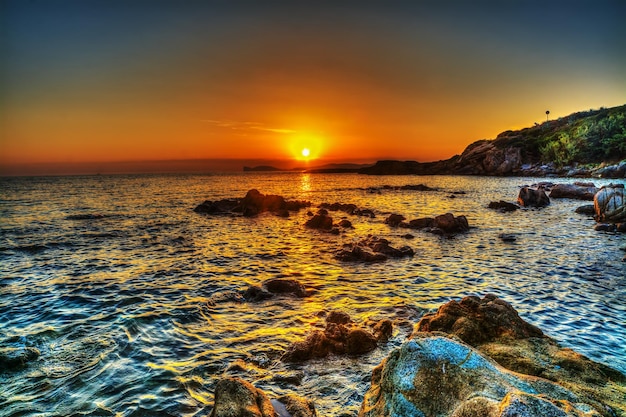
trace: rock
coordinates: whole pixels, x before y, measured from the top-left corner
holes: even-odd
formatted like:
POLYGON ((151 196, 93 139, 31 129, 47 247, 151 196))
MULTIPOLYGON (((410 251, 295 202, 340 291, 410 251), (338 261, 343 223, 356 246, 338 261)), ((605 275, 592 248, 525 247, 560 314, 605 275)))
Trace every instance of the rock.
POLYGON ((251 384, 239 378, 232 378, 226 377, 218 381, 215 388, 215 397, 214 408, 210 415, 212 417, 279 417, 266 394, 261 390, 256 388, 251 384))
POLYGON ((268 280, 263 283, 263 288, 270 293, 277 294, 293 294, 298 297, 305 297, 309 295, 305 287, 301 283, 294 279, 290 278, 276 278, 268 280))
POLYGON ((74 215, 68 215, 65 220, 95 220, 104 218, 105 216, 101 214, 78 214, 74 215))
POLYGON ((419 337, 430 331, 441 331, 461 339, 509 370, 524 374, 548 379, 563 386, 599 410, 600 414, 608 417, 613 416, 612 411, 606 411, 608 405, 626 416, 626 404, 623 400, 626 395, 626 376, 608 366, 594 362, 570 349, 562 348, 552 339, 544 335, 541 330, 522 320, 510 304, 492 295, 488 295, 481 299, 474 297, 465 297, 459 303, 452 301, 441 306, 436 314, 428 314, 421 319, 411 337, 419 337))
POLYGON ((353 204, 332 203, 332 204, 327 203, 323 203, 319 206, 330 211, 341 211, 350 214, 354 214, 357 210, 357 206, 353 204))
POLYGON ((285 409, 291 417, 317 417, 317 413, 313 402, 307 399, 291 394, 289 394, 278 398, 278 401, 283 404, 285 409))
POLYGON ((398 258, 403 257, 409 257, 414 255, 414 251, 408 246, 403 246, 399 248, 392 247, 387 239, 369 236, 368 237, 354 244, 348 244, 334 256, 339 260, 346 261, 375 262, 385 261, 388 257, 398 258))
POLYGON ((595 224, 594 229, 595 231, 614 232, 618 230, 615 224, 605 223, 600 223, 596 225, 595 224))
POLYGON ((584 205, 579 207, 574 211, 578 214, 582 214, 584 215, 593 216, 595 213, 595 209, 594 205, 584 205))
POLYGON ((393 331, 393 322, 388 319, 382 319, 374 324, 373 328, 374 335, 377 340, 385 342, 391 338, 393 331))
POLYGON ((520 188, 520 191, 517 200, 520 205, 526 207, 544 207, 550 205, 550 199, 542 189, 535 189, 527 187, 520 188))
POLYGON ((313 216, 313 217, 306 221, 305 226, 312 229, 331 231, 333 227, 333 221, 332 217, 322 213, 323 214, 317 214, 313 216))
POLYGON ((434 219, 432 218, 418 218, 420 219, 416 219, 409 221, 408 226, 409 228, 416 229, 421 229, 433 227, 434 223, 434 219))
POLYGON ((18 344, 5 346, 0 346, 0 370, 13 371, 17 371, 26 368, 29 363, 39 358, 40 352, 37 348, 18 344))
POLYGON ((622 233, 626 232, 626 223, 618 223, 614 226, 616 226, 616 231, 622 233))
POLYGON ((491 202, 489 203, 488 208, 498 210, 502 212, 509 212, 517 210, 521 208, 516 204, 511 203, 501 200, 496 202, 497 201, 491 202))
POLYGON ((211 201, 207 200, 202 203, 194 208, 194 212, 199 213, 215 215, 226 214, 231 214, 233 210, 237 207, 239 203, 239 199, 225 199, 217 201, 211 201))
POLYGON ((305 340, 293 343, 287 349, 280 359, 286 362, 301 362, 315 358, 322 358, 331 353, 336 354, 359 355, 369 352, 375 349, 379 340, 383 340, 384 332, 381 328, 387 325, 381 325, 380 338, 355 324, 353 322, 348 315, 342 312, 331 312, 326 319, 326 326, 324 331, 319 330, 315 330, 308 334, 305 340))
POLYGON ((339 221, 338 226, 345 228, 353 228, 353 227, 352 223, 349 220, 345 219, 341 219, 343 220, 339 221))
POLYGON ((410 240, 410 239, 414 239, 415 237, 414 235, 410 234, 404 234, 400 236, 402 237, 402 238, 410 240))
POLYGON ((246 290, 243 295, 243 298, 247 301, 252 302, 256 302, 265 300, 273 297, 273 294, 267 290, 259 286, 251 285, 246 290))
POLYGON ((592 176, 602 178, 626 178, 626 161, 623 161, 616 165, 601 166, 596 169, 592 171, 592 176))
POLYGON ((469 231, 469 225, 467 220, 465 216, 461 215, 456 217, 451 213, 447 213, 442 215, 436 216, 434 220, 434 227, 438 228, 442 230, 448 234, 469 231))
POLYGON ((405 217, 401 215, 397 214, 391 214, 386 218, 384 222, 390 226, 393 227, 398 227, 405 219, 405 217))
POLYGON ((455 335, 465 342, 473 346, 505 336, 513 339, 533 337, 542 337, 543 333, 540 329, 522 320, 512 306, 505 301, 498 298, 494 295, 488 294, 483 299, 473 296, 465 297, 459 302, 452 300, 439 308, 436 313, 427 314, 419 321, 414 332, 424 332, 441 331, 455 335))
POLYGON ((358 417, 409 416, 452 416, 459 417, 486 416, 501 417, 526 416, 539 417, 572 416, 599 416, 589 404, 583 404, 575 394, 558 385, 546 380, 514 373, 503 368, 464 343, 440 336, 424 335, 404 343, 400 348, 395 350, 373 371, 371 387, 366 394, 358 417))
POLYGON ((577 182, 573 184, 557 184, 552 188, 549 198, 564 198, 593 201, 595 195, 598 190, 593 183, 581 183, 577 182))
POLYGON ((602 222, 615 223, 626 222, 626 201, 624 197, 624 187, 622 184, 618 185, 613 185, 611 184, 600 189, 596 194, 594 198, 594 203, 596 218, 597 221, 602 222))

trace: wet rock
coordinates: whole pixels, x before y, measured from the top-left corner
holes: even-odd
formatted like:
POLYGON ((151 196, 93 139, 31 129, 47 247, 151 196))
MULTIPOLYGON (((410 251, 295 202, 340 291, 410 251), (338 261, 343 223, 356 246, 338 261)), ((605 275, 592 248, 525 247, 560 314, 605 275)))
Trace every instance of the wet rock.
POLYGON ((513 373, 503 368, 464 343, 440 336, 424 335, 404 343, 400 348, 395 350, 373 371, 371 387, 366 394, 358 417, 409 416, 453 416, 457 417, 500 416, 529 416, 538 417, 599 415, 595 413, 587 414, 593 408, 588 404, 583 404, 575 394, 560 386, 549 381, 513 373))
POLYGON ((538 208, 547 206, 551 203, 549 198, 543 189, 537 189, 526 187, 520 189, 517 200, 520 205, 526 207, 536 207, 538 208))
POLYGON ((254 285, 250 285, 246 290, 243 295, 244 299, 249 302, 257 302, 265 300, 273 297, 273 294, 267 290, 261 287, 254 285))
POLYGON ((357 206, 354 204, 331 203, 323 203, 319 206, 330 211, 341 211, 349 214, 353 214, 357 210, 357 206))
POLYGON ((593 183, 585 183, 577 182, 573 184, 557 184, 552 188, 549 198, 563 198, 585 200, 592 201, 598 190, 593 183))
POLYGON ((576 208, 575 212, 578 214, 593 216, 595 213, 595 209, 594 205, 584 205, 577 208, 576 208))
POLYGON ((594 203, 596 218, 596 220, 600 222, 615 223, 626 222, 626 200, 624 197, 624 184, 614 185, 611 184, 600 189, 596 194, 594 198, 594 203))
POLYGON ((301 362, 315 358, 322 358, 332 353, 335 354, 360 355, 371 351, 375 349, 379 340, 384 340, 384 331, 380 332, 380 339, 370 332, 354 323, 347 314, 340 312, 330 312, 326 320, 326 326, 324 330, 315 330, 310 333, 305 340, 293 343, 287 349, 280 359, 286 362, 301 362))
POLYGON ((420 218, 418 219, 414 219, 408 222, 408 227, 412 229, 420 229, 429 228, 434 226, 434 219, 432 218, 420 218))
POLYGON ((496 202, 497 201, 491 202, 489 203, 488 208, 498 210, 502 212, 509 212, 517 210, 520 208, 517 204, 512 203, 501 200, 496 202))
POLYGON ((226 377, 218 381, 215 388, 215 398, 214 407, 210 415, 212 417, 278 417, 274 407, 265 393, 251 384, 239 378, 230 378, 226 377))
POLYGON ((292 417, 317 417, 317 413, 313 402, 305 398, 296 395, 290 394, 278 398, 278 400, 284 407, 286 412, 292 417))
POLYGON ((346 219, 342 219, 342 220, 338 222, 338 226, 344 228, 353 228, 353 226, 351 222, 350 221, 346 219))
POLYGON ((387 224, 392 227, 397 227, 406 219, 404 216, 397 214, 391 214, 385 219, 384 223, 387 224))
POLYGON ((402 238, 407 239, 414 239, 415 237, 414 235, 410 234, 405 234, 401 235, 402 238))
POLYGON ((294 279, 290 278, 276 278, 268 280, 263 283, 263 288, 270 293, 277 294, 293 294, 298 297, 305 297, 309 295, 305 287, 298 281, 294 279))
POLYGON ((606 166, 602 165, 593 171, 592 172, 592 176, 602 178, 626 178, 626 161, 623 161, 618 164, 606 166))
POLYGON ((322 213, 318 213, 308 220, 306 221, 305 226, 312 229, 330 231, 333 227, 333 221, 332 217, 331 217, 326 214, 322 213))
POLYGON ((415 332, 425 332, 440 331, 456 335, 464 341, 472 346, 501 337, 517 338, 542 337, 543 333, 540 329, 522 320, 514 308, 507 302, 498 298, 494 295, 490 294, 481 299, 475 296, 465 297, 459 302, 452 300, 439 308, 436 313, 426 314, 419 322, 416 327, 415 332))
POLYGON ((597 231, 609 232, 613 232, 617 231, 617 228, 615 224, 605 223, 599 223, 594 226, 594 230, 597 231))
POLYGON ((388 319, 382 319, 373 325, 372 329, 375 336, 377 340, 385 342, 391 338, 393 331, 393 322, 388 319))
POLYGON ((393 247, 387 239, 369 236, 368 237, 354 244, 348 244, 334 256, 339 260, 346 261, 375 262, 385 261, 388 257, 397 258, 414 256, 414 251, 408 246, 404 246, 397 248, 393 247))
POLYGON ((617 223, 616 226, 616 231, 622 233, 626 232, 626 223, 617 223))
POLYGON ((224 200, 212 201, 207 200, 202 203, 194 208, 194 212, 206 214, 217 215, 231 214, 236 207, 237 207, 239 203, 239 199, 222 199, 224 200))
POLYGON ((17 344, 14 346, 0 346, 0 373, 2 370, 12 372, 26 368, 29 363, 39 358, 40 352, 37 348, 17 344))

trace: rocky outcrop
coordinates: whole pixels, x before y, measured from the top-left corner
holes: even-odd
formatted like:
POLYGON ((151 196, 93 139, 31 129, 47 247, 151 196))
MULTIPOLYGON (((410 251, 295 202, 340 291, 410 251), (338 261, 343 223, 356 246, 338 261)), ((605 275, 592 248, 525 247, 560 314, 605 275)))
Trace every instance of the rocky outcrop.
POLYGON ((5 346, 0 346, 0 372, 5 371, 17 371, 27 367, 29 363, 34 361, 39 358, 40 352, 36 347, 26 346, 20 343, 13 343, 5 346))
POLYGON ((594 216, 595 214, 595 207, 592 203, 587 205, 580 206, 575 209, 575 213, 590 216, 594 216))
POLYGON ((596 220, 600 222, 617 223, 626 222, 626 202, 624 194, 624 185, 620 184, 618 185, 611 185, 603 187, 597 192, 594 198, 594 204, 596 220))
POLYGON ((326 210, 322 209, 322 210, 306 221, 305 225, 307 228, 326 231, 331 231, 333 228, 333 219, 328 215, 326 210))
POLYGON ((622 416, 626 416, 626 405, 622 401, 626 394, 626 376, 604 365, 594 362, 570 349, 560 347, 554 340, 544 335, 541 330, 523 320, 509 303, 492 295, 487 295, 482 299, 475 297, 465 297, 460 302, 452 301, 443 305, 434 313, 425 315, 418 324, 412 337, 439 331, 458 338, 475 348, 509 370, 536 377, 541 377, 561 385, 598 410, 600 415, 613 416, 611 408, 620 412, 622 416))
POLYGON ((593 183, 585 183, 578 182, 571 184, 556 184, 552 189, 549 196, 551 198, 565 198, 592 201, 598 190, 593 183))
POLYGON ((414 250, 407 246, 396 248, 390 245, 390 242, 386 239, 373 236, 368 237, 356 243, 346 245, 335 255, 336 259, 343 261, 356 262, 378 262, 387 260, 390 257, 394 258, 409 257, 414 255, 414 250))
POLYGON ((324 330, 313 330, 304 341, 296 342, 289 346, 281 358, 284 362, 301 362, 315 358, 322 358, 332 353, 336 354, 359 355, 375 350, 379 341, 385 341, 389 338, 391 331, 391 321, 383 320, 373 326, 373 333, 360 326, 356 325, 346 313, 334 311, 329 313, 326 319, 326 326, 324 330))
POLYGON ((501 417, 524 416, 542 417, 565 416, 578 417, 600 415, 593 408, 567 389, 543 379, 513 373, 500 366, 462 342, 439 336, 420 335, 394 351, 373 371, 371 387, 366 394, 358 417, 409 416, 501 417))
POLYGON ((550 199, 542 188, 536 189, 528 187, 522 187, 519 192, 517 200, 520 205, 526 207, 530 207, 539 208, 547 206, 550 204, 550 199))
POLYGON ((376 216, 373 211, 369 209, 364 209, 358 208, 355 204, 345 203, 339 203, 324 203, 320 204, 320 208, 330 211, 341 211, 351 215, 361 216, 373 218, 376 216))
POLYGON ((302 208, 310 206, 310 202, 297 200, 289 201, 278 195, 264 195, 254 188, 247 192, 246 196, 240 199, 224 199, 216 201, 205 201, 193 209, 198 213, 217 215, 239 213, 246 217, 253 217, 264 212, 271 212, 279 215, 283 217, 287 217, 290 211, 296 211, 302 208))
POLYGON ((597 168, 591 171, 591 176, 601 178, 609 178, 613 179, 626 178, 626 160, 619 163, 612 165, 608 165, 602 164, 597 168))

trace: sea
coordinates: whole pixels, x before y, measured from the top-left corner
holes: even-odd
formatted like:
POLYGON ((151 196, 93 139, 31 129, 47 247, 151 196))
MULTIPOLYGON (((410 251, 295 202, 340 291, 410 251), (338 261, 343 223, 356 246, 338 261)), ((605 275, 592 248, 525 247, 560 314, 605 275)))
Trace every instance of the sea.
MULTIPOLYGON (((593 218, 575 213, 576 208, 589 202, 554 198, 550 207, 503 213, 486 208, 490 201, 515 201, 520 187, 542 181, 569 182, 573 179, 439 176, 368 176, 356 174, 261 173, 243 172, 214 174, 113 175, 0 178, 0 350, 11 352, 32 348, 40 353, 20 366, 0 369, 0 416, 205 416, 211 413, 215 383, 224 375, 238 376, 261 388, 272 398, 294 393, 313 400, 320 416, 355 416, 370 382, 372 369, 405 340, 421 317, 450 300, 493 293, 512 304, 524 320, 535 324, 560 344, 626 373, 626 288, 625 235, 595 231, 593 218), (347 313, 359 324, 387 318, 394 322, 393 337, 370 353, 356 357, 332 355, 298 364, 284 363, 279 359, 290 344, 304 339, 311 330, 324 327, 324 314, 336 309, 347 313), (268 213, 253 217, 200 215, 192 210, 203 201, 243 197, 249 189, 313 203, 309 211, 316 212, 321 203, 349 203, 376 213, 374 218, 330 211, 335 221, 347 218, 355 226, 336 235, 305 228, 309 208, 291 214, 287 219, 268 213), (415 250, 415 256, 370 264, 339 261, 334 256, 345 244, 355 243, 371 235, 387 239, 396 247, 407 245, 415 250), (448 237, 415 230, 392 228, 383 222, 391 212, 411 219, 449 213, 467 216, 471 231, 448 237), (261 302, 246 302, 240 295, 249 287, 277 277, 295 278, 312 292, 305 299, 283 294, 261 302), (421 184, 437 189, 423 192, 398 187, 421 184), (513 243, 498 238, 501 233, 515 236, 513 243)), ((625 180, 593 180, 597 186, 625 180)))

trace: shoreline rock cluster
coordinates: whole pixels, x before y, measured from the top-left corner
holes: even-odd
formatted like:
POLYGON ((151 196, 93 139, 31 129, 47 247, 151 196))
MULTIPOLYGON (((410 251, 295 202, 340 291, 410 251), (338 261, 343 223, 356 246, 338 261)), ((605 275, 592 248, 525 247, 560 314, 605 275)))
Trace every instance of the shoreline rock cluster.
POLYGON ((250 189, 242 199, 232 198, 215 201, 207 200, 194 208, 195 213, 217 215, 240 214, 246 217, 253 217, 265 212, 270 212, 281 217, 288 217, 290 211, 297 211, 312 204, 307 201, 297 201, 299 200, 287 201, 284 197, 276 195, 266 195, 261 193, 255 189, 250 189))
MULTIPOLYGON (((494 295, 489 294, 482 298, 471 296, 444 304, 436 312, 424 315, 407 341, 390 353, 372 372, 371 386, 366 392, 358 417, 398 416, 503 417, 522 416, 545 417, 561 416, 582 417, 603 417, 626 416, 626 375, 560 346, 535 326, 524 321, 510 304, 494 295)), ((330 354, 364 354, 375 348, 378 342, 385 341, 391 336, 393 326, 390 320, 380 320, 371 332, 355 324, 346 313, 334 311, 327 314, 325 330, 315 330, 303 341, 292 344, 281 358, 285 361, 302 363, 312 358, 322 358, 330 354)), ((283 417, 317 417, 314 403, 296 395, 270 400, 266 394, 249 383, 237 378, 225 377, 218 382, 215 389, 215 402, 211 417, 250 416, 283 417)))

